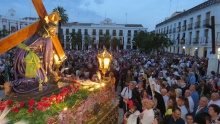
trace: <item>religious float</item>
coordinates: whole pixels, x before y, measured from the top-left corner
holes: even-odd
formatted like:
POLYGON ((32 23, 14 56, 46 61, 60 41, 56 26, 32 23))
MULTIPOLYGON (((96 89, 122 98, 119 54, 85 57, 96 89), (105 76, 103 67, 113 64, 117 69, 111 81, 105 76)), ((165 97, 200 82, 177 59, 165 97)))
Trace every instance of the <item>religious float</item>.
MULTIPOLYGON (((15 62, 14 70, 15 74, 15 80, 10 82, 6 82, 4 86, 5 90, 6 99, 0 102, 0 124, 27 124, 25 123, 33 124, 116 124, 118 116, 118 103, 116 93, 112 90, 112 86, 109 82, 108 78, 102 78, 100 73, 97 74, 97 78, 94 80, 77 79, 70 76, 61 78, 57 74, 58 69, 66 57, 56 34, 56 25, 60 19, 59 12, 56 11, 49 15, 48 15, 44 6, 41 0, 32 0, 32 1, 39 16, 40 20, 8 36, 0 41, 0 54, 5 52, 16 46, 18 46, 16 53, 14 62, 15 62)), ((99 64, 99 68, 105 76, 106 73, 109 69, 109 65, 113 57, 105 50, 97 56, 99 64)))

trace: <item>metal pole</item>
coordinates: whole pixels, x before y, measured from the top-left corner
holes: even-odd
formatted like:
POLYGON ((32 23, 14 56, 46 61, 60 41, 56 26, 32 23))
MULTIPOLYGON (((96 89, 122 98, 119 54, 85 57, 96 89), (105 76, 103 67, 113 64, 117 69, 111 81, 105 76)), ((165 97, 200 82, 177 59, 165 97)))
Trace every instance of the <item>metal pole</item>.
POLYGON ((212 54, 213 54, 217 53, 215 51, 215 18, 213 15, 211 18, 211 23, 212 37, 212 54))

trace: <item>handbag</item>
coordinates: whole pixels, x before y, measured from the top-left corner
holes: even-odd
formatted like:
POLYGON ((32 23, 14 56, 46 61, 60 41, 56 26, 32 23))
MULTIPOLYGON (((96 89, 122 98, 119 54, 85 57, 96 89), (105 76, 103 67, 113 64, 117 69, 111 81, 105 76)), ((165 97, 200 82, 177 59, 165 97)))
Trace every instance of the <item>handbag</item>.
MULTIPOLYGON (((122 96, 120 94, 119 103, 119 108, 123 108, 124 101, 122 96)), ((127 91, 127 87, 124 93, 124 96, 126 91, 127 91)))

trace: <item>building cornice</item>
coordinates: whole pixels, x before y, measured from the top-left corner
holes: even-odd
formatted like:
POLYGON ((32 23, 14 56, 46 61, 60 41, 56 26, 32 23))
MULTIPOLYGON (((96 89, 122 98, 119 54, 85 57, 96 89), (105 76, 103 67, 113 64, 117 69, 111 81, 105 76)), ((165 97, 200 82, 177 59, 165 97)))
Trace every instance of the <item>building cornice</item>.
POLYGON ((177 19, 190 14, 205 8, 210 6, 215 5, 218 3, 220 3, 220 0, 209 0, 192 8, 179 14, 164 21, 156 25, 156 27, 166 24, 175 20, 177 20, 177 19))

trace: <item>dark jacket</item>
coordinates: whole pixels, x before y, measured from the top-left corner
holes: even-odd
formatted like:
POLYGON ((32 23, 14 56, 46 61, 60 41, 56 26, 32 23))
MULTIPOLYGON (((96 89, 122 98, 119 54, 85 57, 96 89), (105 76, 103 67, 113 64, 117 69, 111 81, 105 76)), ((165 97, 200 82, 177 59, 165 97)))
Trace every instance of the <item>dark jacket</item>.
POLYGON ((208 113, 208 107, 207 106, 203 108, 196 113, 196 111, 193 112, 194 118, 194 120, 196 120, 199 114, 206 112, 208 113))

